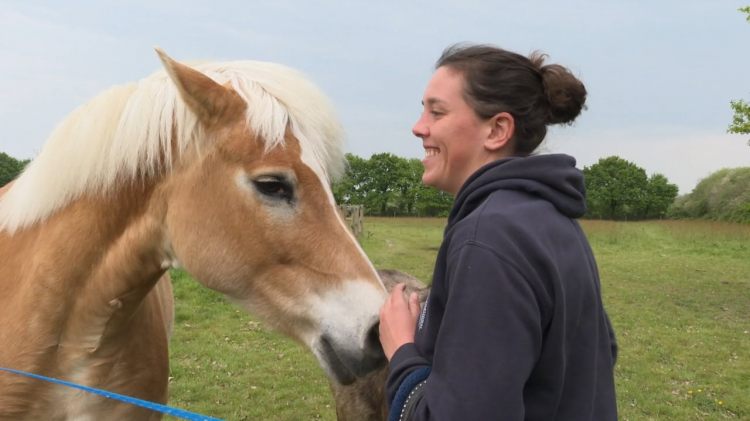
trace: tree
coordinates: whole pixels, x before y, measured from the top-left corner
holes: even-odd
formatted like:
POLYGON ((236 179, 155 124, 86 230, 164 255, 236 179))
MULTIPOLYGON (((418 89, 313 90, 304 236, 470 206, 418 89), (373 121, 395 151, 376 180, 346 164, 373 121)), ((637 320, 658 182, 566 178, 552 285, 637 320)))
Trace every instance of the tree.
MULTIPOLYGON (((742 99, 738 100, 734 100, 730 101, 730 106, 734 112, 733 121, 729 126, 727 131, 728 133, 743 134, 750 134, 750 103, 746 102, 742 99)), ((747 14, 746 20, 750 23, 750 6, 738 9, 739 11, 747 14)), ((750 145, 750 139, 747 144, 750 145)))
POLYGON ((415 187, 417 199, 415 203, 415 209, 417 216, 440 217, 448 216, 454 201, 454 197, 448 193, 426 185, 420 181, 415 187))
POLYGON ((453 196, 425 185, 422 181, 424 169, 422 162, 417 158, 407 159, 388 153, 373 154, 369 160, 352 154, 346 154, 347 164, 345 176, 331 188, 337 204, 364 204, 366 214, 372 215, 447 216, 453 204, 453 196))
POLYGON ((646 200, 641 215, 641 219, 660 218, 666 215, 670 205, 674 202, 678 195, 679 189, 677 185, 669 183, 668 179, 662 174, 657 173, 648 178, 646 200))
POLYGON ((347 162, 345 175, 341 180, 332 186, 332 192, 337 203, 342 204, 361 204, 364 194, 361 190, 367 169, 367 161, 360 157, 349 153, 345 155, 347 162))
POLYGON ((601 159, 590 167, 584 167, 584 172, 587 195, 588 217, 601 217, 609 219, 627 219, 628 215, 637 209, 644 209, 647 201, 647 191, 648 179, 645 170, 630 162, 616 156, 601 159))
POLYGON ((9 183, 19 175, 30 161, 30 159, 22 160, 18 160, 1 151, 0 153, 0 187, 1 187, 9 183))
MULTIPOLYGON (((750 103, 744 101, 742 99, 734 101, 734 100, 729 102, 734 112, 733 121, 730 125, 727 131, 728 133, 741 134, 750 134, 750 103)), ((747 144, 750 145, 750 139, 747 144)))
POLYGON ((399 213, 408 205, 403 198, 408 196, 408 192, 412 184, 407 160, 390 153, 373 154, 370 159, 366 160, 353 154, 346 154, 347 164, 345 176, 337 183, 332 188, 335 200, 339 203, 354 204, 362 204, 365 208, 365 212, 371 215, 386 215, 389 207, 399 213))
POLYGON ((635 220, 640 219, 660 218, 666 216, 667 212, 677 197, 679 189, 676 184, 671 184, 663 174, 656 173, 648 177, 645 170, 633 163, 616 156, 601 159, 590 167, 584 167, 584 171, 587 195, 587 217, 594 218, 635 220))
POLYGON ((406 160, 393 154, 387 153, 373 154, 366 164, 367 170, 363 185, 366 195, 363 201, 367 213, 385 215, 389 206, 395 207, 397 211, 400 203, 399 196, 408 180, 408 164, 406 160))
POLYGON ((420 186, 422 186, 422 176, 424 172, 424 167, 420 159, 412 158, 406 161, 404 177, 399 185, 398 208, 404 213, 408 215, 413 215, 416 210, 415 206, 420 197, 420 186))

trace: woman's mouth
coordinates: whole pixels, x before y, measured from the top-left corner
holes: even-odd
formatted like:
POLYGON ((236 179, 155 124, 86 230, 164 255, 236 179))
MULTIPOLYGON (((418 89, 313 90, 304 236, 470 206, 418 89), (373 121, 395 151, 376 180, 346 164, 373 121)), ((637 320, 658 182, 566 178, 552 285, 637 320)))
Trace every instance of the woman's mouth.
POLYGON ((425 148, 425 158, 429 158, 439 154, 440 152, 440 150, 436 148, 425 148))

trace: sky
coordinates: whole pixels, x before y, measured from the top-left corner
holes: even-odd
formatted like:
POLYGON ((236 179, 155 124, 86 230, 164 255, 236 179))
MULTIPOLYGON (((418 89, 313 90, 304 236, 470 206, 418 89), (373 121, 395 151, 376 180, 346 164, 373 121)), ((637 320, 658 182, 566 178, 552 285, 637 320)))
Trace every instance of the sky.
POLYGON ((242 0, 24 1, 0 0, 0 150, 18 158, 33 158, 55 126, 73 110, 106 88, 139 80, 161 67, 153 47, 160 46, 175 60, 260 60, 277 62, 301 70, 323 89, 335 106, 348 135, 347 151, 365 158, 384 151, 408 158, 423 158, 422 142, 410 132, 421 112, 422 93, 444 48, 458 42, 489 43, 526 55, 537 49, 549 55, 549 62, 568 66, 584 83, 588 91, 587 108, 572 126, 554 127, 543 145, 542 153, 565 153, 576 157, 579 169, 596 163, 599 159, 614 155, 630 160, 651 174, 660 173, 679 186, 681 194, 689 193, 700 179, 719 169, 750 166, 750 135, 732 135, 725 133, 733 115, 729 100, 750 98, 750 24, 737 9, 750 4, 750 0, 733 1, 691 0, 607 0, 526 1, 438 0, 382 1, 242 0))

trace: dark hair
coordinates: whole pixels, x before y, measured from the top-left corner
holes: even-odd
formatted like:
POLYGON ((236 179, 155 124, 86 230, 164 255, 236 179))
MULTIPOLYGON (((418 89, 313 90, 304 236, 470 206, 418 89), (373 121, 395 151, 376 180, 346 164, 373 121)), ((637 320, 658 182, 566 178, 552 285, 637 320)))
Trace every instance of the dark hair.
POLYGON ((436 69, 444 66, 462 74, 464 78, 464 97, 480 118, 488 119, 499 113, 506 112, 513 116, 515 125, 514 139, 515 155, 526 156, 534 152, 545 138, 548 125, 559 124, 571 124, 584 108, 587 92, 582 82, 563 66, 555 64, 544 65, 545 54, 534 52, 528 57, 490 45, 476 45, 466 46, 458 44, 447 48, 436 63, 436 69))

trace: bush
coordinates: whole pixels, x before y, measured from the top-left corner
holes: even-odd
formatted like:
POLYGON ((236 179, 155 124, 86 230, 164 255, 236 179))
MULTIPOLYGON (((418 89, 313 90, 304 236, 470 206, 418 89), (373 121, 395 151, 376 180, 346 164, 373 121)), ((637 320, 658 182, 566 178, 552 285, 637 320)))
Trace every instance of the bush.
POLYGON ((713 173, 699 182, 690 194, 678 197, 669 209, 668 216, 675 219, 691 218, 733 222, 750 223, 750 167, 732 168, 722 169, 713 173))

